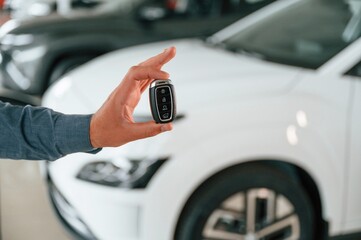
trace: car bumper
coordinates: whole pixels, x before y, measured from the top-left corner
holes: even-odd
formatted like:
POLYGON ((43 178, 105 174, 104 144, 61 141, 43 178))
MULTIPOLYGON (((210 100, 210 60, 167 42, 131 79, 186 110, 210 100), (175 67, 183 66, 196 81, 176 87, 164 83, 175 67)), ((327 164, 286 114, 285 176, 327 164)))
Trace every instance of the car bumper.
POLYGON ((91 231, 78 215, 76 211, 73 207, 65 198, 56 187, 49 176, 47 183, 50 200, 54 210, 58 218, 69 233, 76 239, 96 239, 95 235, 91 231))
POLYGON ((98 239, 111 240, 115 239, 122 240, 140 240, 141 221, 143 205, 142 199, 144 199, 146 190, 135 190, 123 189, 101 186, 92 183, 88 183, 75 178, 73 174, 63 174, 70 172, 56 171, 52 171, 48 167, 47 174, 47 183, 51 202, 56 213, 66 229, 77 239, 98 239))

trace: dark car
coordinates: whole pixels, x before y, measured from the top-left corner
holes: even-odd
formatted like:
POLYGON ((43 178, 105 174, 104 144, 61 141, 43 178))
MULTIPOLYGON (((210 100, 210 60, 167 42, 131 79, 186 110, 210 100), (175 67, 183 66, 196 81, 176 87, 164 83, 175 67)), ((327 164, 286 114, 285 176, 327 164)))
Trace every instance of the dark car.
MULTIPOLYGON (((11 17, 24 19, 33 17, 44 16, 48 15, 58 10, 57 0, 16 0, 6 0, 3 4, 3 10, 11 15, 11 17)), ((68 4, 71 10, 82 9, 90 9, 96 7, 102 3, 98 0, 70 0, 68 4)), ((1 0, 0 1, 0 7, 1 5, 1 0)))
POLYGON ((129 12, 121 9, 115 10, 110 13, 87 16, 80 16, 69 18, 58 16, 51 16, 22 22, 11 21, 0 29, 1 66, 2 82, 3 86, 9 89, 32 95, 41 96, 50 85, 70 70, 98 56, 117 49, 150 42, 181 38, 208 36, 237 20, 276 0, 261 0, 255 1, 241 0, 144 0, 137 3, 129 12))

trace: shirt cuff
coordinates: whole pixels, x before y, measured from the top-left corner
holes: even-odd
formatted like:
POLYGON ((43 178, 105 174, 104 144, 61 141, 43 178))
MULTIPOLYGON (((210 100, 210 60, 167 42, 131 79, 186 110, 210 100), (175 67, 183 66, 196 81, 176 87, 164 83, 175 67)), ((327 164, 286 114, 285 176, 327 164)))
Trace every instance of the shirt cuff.
POLYGON ((59 150, 62 154, 64 156, 71 153, 80 152, 95 153, 99 152, 102 148, 95 148, 91 145, 89 131, 90 133, 90 122, 93 115, 65 115, 61 114, 57 119, 55 125, 55 137, 56 145, 59 150))

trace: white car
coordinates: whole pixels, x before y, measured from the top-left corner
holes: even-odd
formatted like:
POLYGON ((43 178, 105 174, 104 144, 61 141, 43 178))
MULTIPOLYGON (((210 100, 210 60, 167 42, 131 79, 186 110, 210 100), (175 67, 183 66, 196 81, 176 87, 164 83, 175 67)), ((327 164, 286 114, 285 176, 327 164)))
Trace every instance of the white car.
MULTIPOLYGON (((322 239, 327 236, 353 236, 360 240, 361 222, 361 74, 360 1, 288 0, 275 3, 226 28, 206 41, 189 39, 138 46, 111 53, 73 71, 48 90, 44 98, 43 105, 67 113, 94 113, 119 83, 130 66, 175 44, 178 56, 163 68, 169 72, 177 94, 178 112, 173 131, 148 139, 134 142, 115 149, 104 149, 96 155, 86 154, 74 154, 47 165, 47 171, 50 196, 61 219, 74 232, 84 239, 153 240, 209 240, 322 239)), ((144 95, 134 115, 140 122, 151 119, 148 96, 144 95)))

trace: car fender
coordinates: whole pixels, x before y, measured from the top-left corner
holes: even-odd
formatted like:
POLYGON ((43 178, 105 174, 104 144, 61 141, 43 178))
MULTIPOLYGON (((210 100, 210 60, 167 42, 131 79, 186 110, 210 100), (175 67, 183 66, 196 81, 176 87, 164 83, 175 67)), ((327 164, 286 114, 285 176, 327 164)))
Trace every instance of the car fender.
MULTIPOLYGON (((343 168, 332 164, 338 160, 330 149, 330 144, 319 132, 317 125, 306 127, 299 126, 295 117, 299 112, 292 103, 292 99, 286 103, 282 103, 282 98, 276 98, 263 105, 263 111, 254 111, 254 104, 249 104, 248 109, 244 106, 242 113, 245 117, 242 121, 242 127, 234 127, 237 121, 224 123, 220 131, 208 129, 208 135, 202 137, 203 141, 196 141, 181 150, 161 168, 149 185, 144 212, 144 221, 141 225, 147 239, 172 239, 180 214, 188 199, 202 183, 215 174, 229 167, 257 160, 279 160, 299 167, 309 174, 317 186, 321 198, 323 219, 331 222, 330 231, 334 233, 339 232, 341 228, 342 208, 343 168), (261 116, 257 116, 259 112, 272 114, 266 122, 261 116), (170 223, 171 229, 164 229, 164 222, 170 223), (297 137, 297 143, 294 142, 297 137)), ((186 121, 179 126, 178 132, 186 131, 186 128, 200 129, 206 118, 202 118, 198 122, 193 119, 188 121, 193 125, 187 125, 186 121)), ((209 125, 218 126, 222 124, 221 119, 220 122, 209 125)), ((198 114, 203 115, 206 111, 198 114)), ((317 123, 321 121, 313 120, 317 123)))
POLYGON ((97 56, 111 51, 117 48, 114 38, 103 36, 102 40, 100 35, 97 37, 85 35, 83 36, 78 36, 62 38, 60 42, 59 40, 50 41, 50 44, 46 48, 46 53, 42 60, 46 67, 39 68, 36 74, 35 79, 40 82, 42 86, 47 83, 48 78, 52 68, 58 63, 67 58, 74 56, 78 57, 81 54, 88 56, 97 56))

